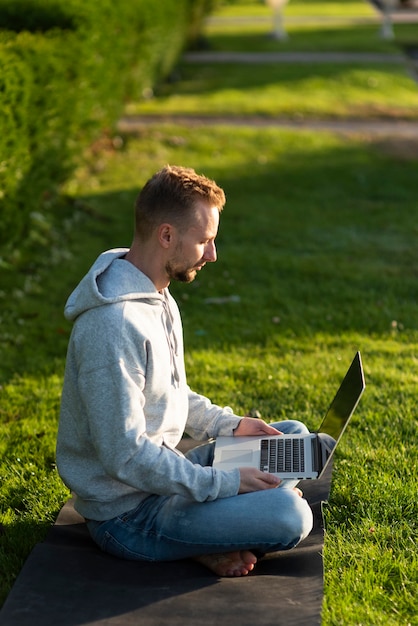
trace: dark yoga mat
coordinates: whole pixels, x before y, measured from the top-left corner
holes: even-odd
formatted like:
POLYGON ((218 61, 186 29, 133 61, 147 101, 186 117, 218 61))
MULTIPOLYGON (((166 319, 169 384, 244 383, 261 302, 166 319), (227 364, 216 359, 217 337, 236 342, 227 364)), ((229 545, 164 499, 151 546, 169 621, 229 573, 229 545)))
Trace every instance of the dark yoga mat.
POLYGON ((313 626, 321 623, 321 612, 323 592, 323 565, 321 552, 323 545, 322 502, 328 499, 332 471, 330 466, 322 480, 302 481, 300 485, 314 512, 314 527, 310 536, 296 548, 290 551, 275 553, 259 561, 254 571, 246 577, 234 578, 219 578, 201 565, 192 561, 179 561, 167 563, 147 563, 124 561, 102 553, 91 541, 83 519, 74 511, 72 499, 65 504, 44 542, 37 544, 29 556, 0 613, 0 626, 78 626, 92 624, 96 626, 159 626, 166 623, 172 626, 218 626, 236 624, 243 626, 287 626, 300 625, 313 626))

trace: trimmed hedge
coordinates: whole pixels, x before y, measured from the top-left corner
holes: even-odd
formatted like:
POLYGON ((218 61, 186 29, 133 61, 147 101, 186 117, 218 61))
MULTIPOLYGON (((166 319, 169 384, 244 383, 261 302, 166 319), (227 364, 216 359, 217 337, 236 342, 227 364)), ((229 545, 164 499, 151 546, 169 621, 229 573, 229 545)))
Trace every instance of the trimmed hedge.
POLYGON ((0 203, 1 209, 0 232, 0 245, 5 241, 8 235, 21 230, 21 225, 20 215, 14 209, 17 205, 18 189, 30 166, 29 136, 27 126, 27 117, 26 113, 29 107, 29 97, 32 81, 25 65, 16 55, 0 48, 0 203))
POLYGON ((0 0, 0 249, 7 250, 13 243, 26 237, 31 227, 31 216, 47 213, 50 202, 45 201, 70 173, 76 155, 104 130, 113 128, 122 111, 125 99, 141 98, 142 93, 169 73, 185 45, 197 36, 203 17, 211 8, 212 0, 118 0, 0 0))

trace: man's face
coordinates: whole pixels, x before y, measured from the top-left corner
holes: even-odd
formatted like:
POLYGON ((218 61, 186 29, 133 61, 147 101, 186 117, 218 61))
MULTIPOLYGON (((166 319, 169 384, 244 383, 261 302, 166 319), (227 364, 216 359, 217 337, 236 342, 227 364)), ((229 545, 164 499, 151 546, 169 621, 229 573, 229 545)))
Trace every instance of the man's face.
POLYGON ((208 262, 215 262, 217 258, 215 243, 215 238, 217 234, 219 223, 219 213, 218 209, 204 202, 202 202, 196 205, 195 215, 192 224, 184 234, 178 233, 172 256, 166 263, 166 272, 170 279, 188 283, 194 280, 198 271, 208 262))

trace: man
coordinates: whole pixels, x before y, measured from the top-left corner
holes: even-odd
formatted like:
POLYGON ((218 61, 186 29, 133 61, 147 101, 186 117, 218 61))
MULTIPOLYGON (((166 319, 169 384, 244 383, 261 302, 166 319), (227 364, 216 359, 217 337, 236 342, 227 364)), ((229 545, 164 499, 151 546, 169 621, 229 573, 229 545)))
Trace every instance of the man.
MULTIPOLYGON (((310 533, 312 525, 312 512, 297 488, 275 489, 281 483, 275 476, 250 468, 222 471, 212 468, 214 443, 199 446, 184 457, 176 448, 184 431, 199 441, 206 441, 219 435, 243 436, 280 433, 260 419, 235 416, 231 409, 218 407, 188 387, 184 367, 182 329, 179 311, 168 289, 171 279, 190 283, 206 263, 216 261, 215 238, 226 195, 215 183, 191 169, 167 166, 153 176, 143 188, 136 202, 136 228, 131 248, 107 251, 100 256, 69 298, 64 312, 74 323, 68 350, 57 445, 57 465, 62 478, 76 495, 76 510, 86 518, 90 534, 103 550, 123 558, 153 561, 196 558, 219 576, 242 576, 253 570, 258 555, 271 551, 291 548, 310 533)), ((301 422, 287 421, 276 426, 283 432, 308 432, 301 422)))

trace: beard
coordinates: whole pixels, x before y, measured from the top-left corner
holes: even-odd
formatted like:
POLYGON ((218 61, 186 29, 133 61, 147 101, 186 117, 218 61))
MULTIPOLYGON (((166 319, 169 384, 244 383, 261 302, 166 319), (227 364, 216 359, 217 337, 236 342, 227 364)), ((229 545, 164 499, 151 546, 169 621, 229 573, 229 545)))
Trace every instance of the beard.
POLYGON ((197 272, 205 263, 201 260, 190 267, 184 257, 182 242, 179 242, 174 251, 174 254, 172 258, 166 262, 165 269, 170 281, 173 280, 184 283, 190 283, 196 278, 197 272))
POLYGON ((165 267, 168 277, 172 280, 184 283, 188 283, 192 282, 195 278, 197 273, 197 269, 193 267, 191 268, 186 267, 182 267, 171 262, 167 262, 165 267))

